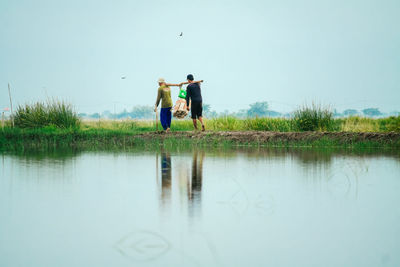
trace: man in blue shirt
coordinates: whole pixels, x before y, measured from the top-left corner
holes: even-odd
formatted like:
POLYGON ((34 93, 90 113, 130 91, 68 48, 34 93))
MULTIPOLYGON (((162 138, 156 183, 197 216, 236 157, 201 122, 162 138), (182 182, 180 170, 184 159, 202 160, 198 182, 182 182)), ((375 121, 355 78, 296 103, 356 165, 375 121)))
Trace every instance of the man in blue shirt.
POLYGON ((197 130, 197 119, 201 122, 202 131, 205 131, 205 126, 202 117, 202 102, 201 89, 199 83, 195 83, 193 82, 194 78, 192 74, 188 74, 190 75, 187 75, 187 80, 189 84, 186 89, 187 93, 186 98, 187 106, 187 110, 191 109, 191 117, 193 121, 194 128, 197 130), (191 100, 191 105, 190 103, 191 100))

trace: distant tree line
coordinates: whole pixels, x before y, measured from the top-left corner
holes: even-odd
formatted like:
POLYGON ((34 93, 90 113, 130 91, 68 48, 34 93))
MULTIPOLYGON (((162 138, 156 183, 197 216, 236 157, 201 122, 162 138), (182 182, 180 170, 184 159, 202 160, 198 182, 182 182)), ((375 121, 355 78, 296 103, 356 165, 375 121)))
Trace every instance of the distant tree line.
POLYGON ((154 107, 148 106, 134 106, 131 111, 127 111, 126 109, 119 113, 111 113, 111 112, 107 110, 101 113, 96 113, 90 114, 82 113, 78 114, 80 117, 85 118, 98 119, 102 118, 113 119, 123 119, 127 118, 136 119, 150 119, 154 117, 154 107))
POLYGON ((360 111, 359 111, 355 109, 347 109, 342 112, 343 113, 337 112, 335 109, 334 116, 337 117, 344 117, 357 116, 376 117, 398 116, 400 115, 400 112, 396 111, 394 111, 389 113, 385 113, 381 112, 378 108, 367 108, 360 111))
MULTIPOLYGON (((265 102, 257 102, 249 105, 249 109, 242 109, 236 112, 231 112, 227 110, 220 112, 212 111, 210 104, 203 104, 203 115, 207 118, 214 118, 230 116, 234 117, 243 118, 266 117, 276 117, 289 118, 293 116, 293 113, 283 113, 271 110, 269 108, 268 102, 264 101, 265 102)), ((83 113, 77 114, 82 118, 98 119, 102 118, 109 119, 150 119, 154 118, 154 107, 150 106, 135 106, 129 112, 125 109, 121 112, 115 114, 107 110, 101 113, 97 113, 89 114, 83 113)), ((400 112, 395 111, 388 114, 384 114, 377 108, 367 108, 360 111, 353 109, 347 109, 342 112, 335 110, 333 112, 334 117, 364 116, 370 117, 399 116, 400 112)))

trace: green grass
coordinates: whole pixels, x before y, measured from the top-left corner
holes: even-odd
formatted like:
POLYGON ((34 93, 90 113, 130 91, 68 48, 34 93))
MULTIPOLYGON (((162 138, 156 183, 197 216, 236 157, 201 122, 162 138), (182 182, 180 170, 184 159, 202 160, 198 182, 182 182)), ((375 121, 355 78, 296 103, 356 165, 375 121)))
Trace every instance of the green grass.
MULTIPOLYGON (((205 120, 207 131, 266 131, 287 132, 310 131, 324 131, 365 132, 400 132, 400 116, 378 119, 359 117, 353 117, 337 119, 333 119, 333 114, 329 108, 324 107, 313 104, 310 106, 304 106, 295 111, 293 118, 253 118, 241 119, 234 117, 224 117, 205 120)), ((24 129, 32 129, 47 128, 49 131, 57 129, 75 129, 81 131, 86 131, 95 129, 110 130, 121 132, 129 132, 133 133, 154 131, 156 127, 155 121, 127 120, 118 121, 106 120, 81 121, 73 110, 73 106, 56 100, 52 100, 45 103, 39 102, 29 105, 19 106, 15 115, 15 124, 17 128, 24 129)), ((192 120, 188 119, 183 120, 173 120, 171 130, 174 131, 188 131, 193 130, 192 120)), ((8 120, 5 127, 10 126, 8 120)), ((161 124, 158 129, 161 130, 161 124)))
MULTIPOLYGON (((307 127, 299 129, 298 123, 296 119, 274 118, 257 118, 241 119, 233 117, 221 117, 223 118, 205 119, 207 131, 265 131, 288 132, 295 132, 308 131, 307 127)), ((400 116, 394 117, 376 119, 360 117, 339 118, 329 120, 329 123, 323 123, 315 131, 342 132, 400 132, 400 116)), ((156 130, 155 121, 145 121, 125 120, 121 121, 103 120, 97 120, 95 121, 82 121, 80 128, 81 130, 96 129, 104 129, 121 131, 144 132, 150 132, 156 130)), ((192 120, 185 120, 172 120, 171 131, 193 131, 192 120)), ((161 130, 161 124, 158 129, 161 130)))
POLYGON ((329 108, 320 106, 315 104, 310 105, 312 106, 304 106, 294 112, 294 116, 293 120, 295 127, 298 131, 333 131, 337 129, 334 122, 333 113, 329 108))
POLYGON ((244 129, 254 130, 259 131, 269 131, 284 132, 288 132, 293 131, 295 127, 294 124, 293 120, 286 119, 270 118, 255 118, 253 119, 248 119, 244 120, 244 129))
POLYGON ((391 117, 378 120, 380 131, 387 132, 400 132, 400 116, 394 117, 396 116, 391 116, 391 117))
POLYGON ((358 140, 351 138, 332 138, 324 137, 317 139, 311 137, 300 140, 289 140, 275 138, 264 142, 237 140, 231 140, 222 136, 212 134, 212 131, 201 138, 190 138, 190 135, 184 137, 165 134, 158 134, 145 137, 138 135, 149 131, 139 127, 133 126, 133 129, 114 129, 96 128, 78 129, 74 128, 64 129, 60 129, 49 127, 34 129, 4 128, 0 133, 0 151, 46 150, 71 148, 82 149, 116 149, 134 147, 139 147, 145 149, 161 147, 222 147, 243 146, 262 147, 260 146, 275 147, 344 147, 364 149, 369 148, 392 148, 396 149, 400 148, 400 140, 383 139, 378 141, 358 140))
POLYGON ((15 125, 19 128, 40 128, 44 127, 69 128, 75 128, 80 126, 80 120, 77 115, 73 110, 72 105, 62 102, 55 100, 50 100, 45 103, 39 102, 32 104, 21 105, 17 109, 15 116, 15 125))
MULTIPOLYGON (((0 132, 0 150, 11 150, 40 149, 68 147, 94 148, 99 147, 104 148, 141 146, 145 147, 172 146, 225 146, 240 145, 253 146, 316 147, 355 146, 362 148, 400 146, 398 142, 393 144, 384 140, 378 142, 364 141, 349 141, 328 139, 287 141, 275 140, 262 144, 248 142, 241 140, 239 143, 210 135, 200 139, 179 138, 172 136, 157 135, 149 139, 142 138, 137 134, 153 132, 156 130, 156 124, 154 120, 141 121, 137 120, 125 120, 121 121, 105 120, 81 121, 73 110, 72 106, 58 101, 50 101, 46 103, 36 103, 32 105, 19 106, 15 116, 15 128, 11 128, 10 121, 6 121, 5 126, 0 132)), ((296 111, 293 118, 255 118, 241 119, 233 117, 224 117, 212 119, 205 119, 206 129, 211 133, 215 131, 263 131, 286 132, 312 131, 325 132, 400 132, 400 116, 378 119, 355 117, 334 119, 331 110, 313 105, 309 107, 303 107, 296 111)), ((190 119, 172 121, 171 131, 193 131, 193 125, 190 119)), ((160 124, 158 130, 162 129, 160 124)))
MULTIPOLYGON (((273 118, 262 118, 240 119, 232 117, 224 117, 226 118, 205 119, 206 127, 208 131, 265 131, 288 132, 295 132, 302 131, 309 128, 303 128, 299 130, 295 119, 273 118)), ((78 126, 72 127, 58 127, 52 124, 42 127, 17 127, 15 129, 41 129, 44 131, 54 131, 62 129, 66 131, 73 129, 80 131, 99 130, 111 130, 119 132, 139 133, 156 131, 155 121, 122 120, 124 121, 100 120, 94 120, 92 121, 81 121, 78 126)), ((327 131, 324 126, 314 131, 349 132, 400 132, 400 117, 393 117, 377 119, 358 117, 351 117, 347 118, 334 119, 330 122, 330 126, 327 131)), ((171 131, 193 131, 193 126, 191 120, 172 120, 171 131)), ((10 122, 6 121, 5 129, 10 129, 10 122)), ((160 124, 158 130, 163 130, 160 124)))

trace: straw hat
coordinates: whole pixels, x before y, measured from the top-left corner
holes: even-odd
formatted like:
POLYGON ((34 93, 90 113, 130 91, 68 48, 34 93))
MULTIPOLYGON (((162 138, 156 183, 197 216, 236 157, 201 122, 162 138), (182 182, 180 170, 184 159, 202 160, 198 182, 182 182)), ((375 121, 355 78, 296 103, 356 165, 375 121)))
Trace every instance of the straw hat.
POLYGON ((165 79, 163 78, 159 78, 158 81, 160 83, 165 83, 165 79))

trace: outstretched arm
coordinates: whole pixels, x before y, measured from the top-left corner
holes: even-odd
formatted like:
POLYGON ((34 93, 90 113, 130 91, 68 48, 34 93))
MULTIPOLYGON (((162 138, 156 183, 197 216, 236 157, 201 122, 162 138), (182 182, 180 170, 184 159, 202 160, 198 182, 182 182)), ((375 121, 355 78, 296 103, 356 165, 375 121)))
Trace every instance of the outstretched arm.
MULTIPOLYGON (((198 81, 194 81, 191 83, 202 83, 203 81, 204 80, 200 80, 198 81)), ((188 84, 190 82, 183 82, 178 85, 180 86, 184 84, 188 84)))
POLYGON ((166 83, 167 86, 180 86, 180 84, 178 84, 166 83))

